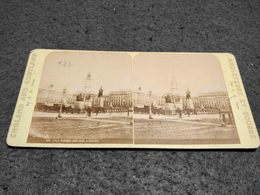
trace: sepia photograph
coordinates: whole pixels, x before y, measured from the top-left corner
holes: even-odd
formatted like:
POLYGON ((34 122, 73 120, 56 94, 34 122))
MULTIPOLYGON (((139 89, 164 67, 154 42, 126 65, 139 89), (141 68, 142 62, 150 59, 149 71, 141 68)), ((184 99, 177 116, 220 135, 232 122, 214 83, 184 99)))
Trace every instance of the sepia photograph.
POLYGON ((221 66, 218 58, 211 54, 184 54, 150 53, 139 53, 132 58, 128 53, 98 52, 83 53, 79 52, 53 52, 46 57, 43 67, 27 143, 63 143, 116 144, 163 144, 168 145, 181 144, 239 144, 240 142, 221 66))
POLYGON ((219 60, 213 54, 183 54, 143 53, 135 56, 134 61, 133 73, 134 83, 134 144, 233 144, 240 143, 233 115, 229 98, 219 60))
POLYGON ((43 68, 35 106, 27 142, 30 143, 86 143, 93 144, 97 143, 108 144, 132 144, 133 129, 132 125, 132 93, 131 89, 132 85, 132 61, 131 56, 125 53, 92 52, 88 53, 76 52, 53 52, 46 57, 43 68))

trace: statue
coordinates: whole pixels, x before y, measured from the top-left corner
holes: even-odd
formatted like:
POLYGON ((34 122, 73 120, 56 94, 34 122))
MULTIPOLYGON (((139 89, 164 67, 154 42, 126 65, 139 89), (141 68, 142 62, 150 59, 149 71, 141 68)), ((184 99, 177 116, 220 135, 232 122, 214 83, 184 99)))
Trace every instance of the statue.
POLYGON ((102 85, 99 90, 98 95, 99 99, 101 97, 103 97, 103 92, 102 85))
POLYGON ((103 94, 103 90, 102 86, 101 86, 98 93, 98 107, 96 109, 96 114, 97 116, 100 111, 104 111, 104 101, 103 94))
POLYGON ((189 89, 187 89, 186 94, 186 107, 188 115, 189 116, 190 116, 190 112, 194 110, 194 107, 193 102, 191 98, 191 93, 189 89))
POLYGON ((165 99, 166 103, 171 103, 171 99, 170 95, 166 95, 165 99))
POLYGON ((191 99, 191 93, 189 89, 187 89, 186 94, 186 99, 191 99))

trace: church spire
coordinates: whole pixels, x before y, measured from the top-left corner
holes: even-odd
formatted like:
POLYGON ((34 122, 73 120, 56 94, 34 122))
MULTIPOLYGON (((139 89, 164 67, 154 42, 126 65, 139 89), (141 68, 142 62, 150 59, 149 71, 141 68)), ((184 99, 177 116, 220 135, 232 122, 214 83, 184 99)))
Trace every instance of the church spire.
POLYGON ((88 94, 92 93, 91 92, 91 70, 89 65, 89 70, 86 77, 84 85, 84 92, 88 94))

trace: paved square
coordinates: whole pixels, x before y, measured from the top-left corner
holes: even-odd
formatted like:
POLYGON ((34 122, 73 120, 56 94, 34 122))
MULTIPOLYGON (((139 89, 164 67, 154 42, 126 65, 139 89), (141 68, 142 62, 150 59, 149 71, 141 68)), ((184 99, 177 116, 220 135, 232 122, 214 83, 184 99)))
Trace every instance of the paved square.
POLYGON ((235 126, 233 125, 226 126, 224 127, 219 124, 204 122, 191 121, 180 119, 165 120, 157 119, 144 119, 140 118, 134 120, 134 130, 135 144, 224 144, 239 143, 239 140, 235 126))
POLYGON ((31 142, 41 141, 44 142, 59 142, 84 143, 88 142, 95 143, 132 143, 132 131, 131 118, 122 118, 118 117, 114 118, 104 118, 100 119, 90 118, 64 118, 58 119, 51 117, 33 117, 28 141, 31 142))

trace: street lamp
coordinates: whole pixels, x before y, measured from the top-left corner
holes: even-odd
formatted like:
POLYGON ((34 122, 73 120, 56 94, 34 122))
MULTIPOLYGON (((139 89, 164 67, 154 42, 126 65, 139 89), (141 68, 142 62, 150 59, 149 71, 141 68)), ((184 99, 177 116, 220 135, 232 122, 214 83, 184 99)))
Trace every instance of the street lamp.
POLYGON ((153 119, 152 116, 152 100, 151 102, 152 91, 149 91, 148 95, 149 93, 149 119, 153 119))
POLYGON ((60 106, 59 113, 57 117, 57 118, 61 118, 62 117, 61 113, 62 115, 62 108, 64 101, 65 95, 67 90, 65 87, 62 91, 62 98, 60 106))
POLYGON ((123 101, 123 106, 125 110, 126 108, 127 112, 127 116, 129 116, 129 105, 128 107, 127 102, 125 98, 123 101))

